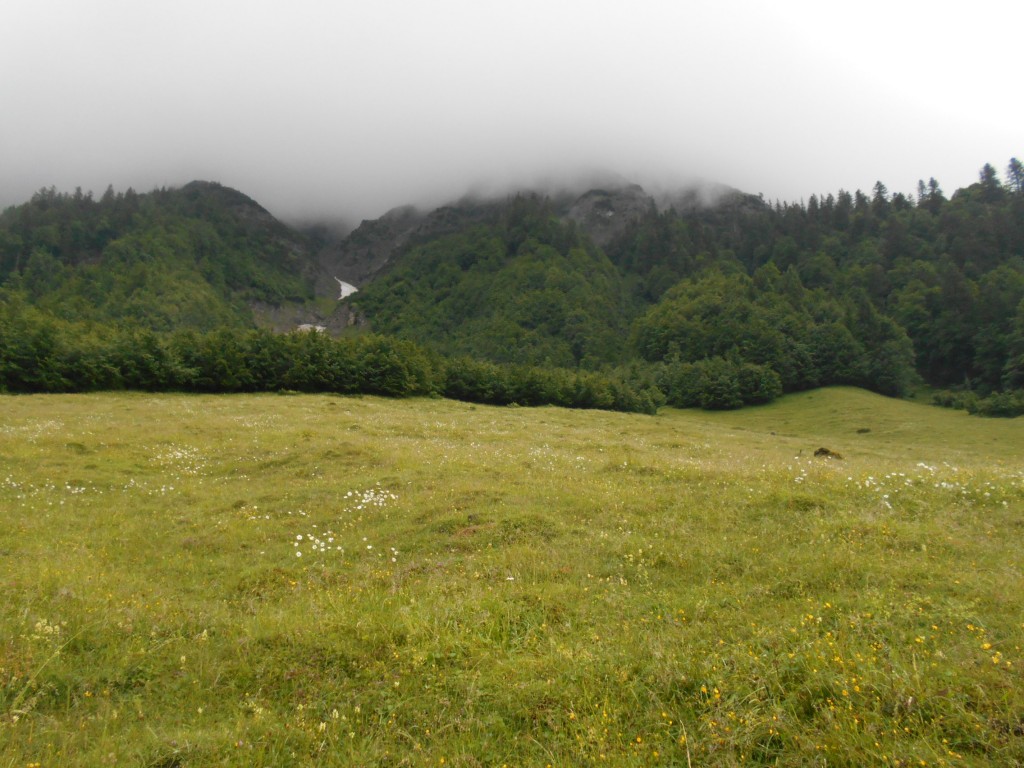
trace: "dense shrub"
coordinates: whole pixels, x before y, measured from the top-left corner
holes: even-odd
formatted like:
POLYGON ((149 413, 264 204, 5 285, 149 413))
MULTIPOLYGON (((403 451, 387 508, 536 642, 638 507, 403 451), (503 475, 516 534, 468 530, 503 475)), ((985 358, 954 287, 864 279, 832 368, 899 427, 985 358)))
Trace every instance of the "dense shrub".
POLYGON ((619 375, 559 368, 542 368, 519 365, 498 364, 466 358, 448 360, 445 366, 445 381, 441 391, 447 397, 464 401, 500 405, 512 404, 530 406, 549 404, 572 408, 617 410, 631 412, 654 413, 663 401, 661 393, 646 386, 638 386, 619 375))
POLYGON ((1024 415, 1024 391, 1018 390, 1013 392, 996 393, 985 398, 974 401, 968 404, 967 409, 969 413, 990 417, 1011 418, 1024 415))
POLYGON ((455 399, 489 404, 552 405, 654 413, 661 400, 659 392, 640 391, 624 378, 571 369, 496 364, 467 358, 447 360, 431 354, 413 342, 371 334, 336 339, 321 333, 276 334, 225 328, 205 333, 187 329, 168 335, 137 327, 104 327, 99 329, 58 321, 12 300, 0 301, 0 392, 67 392, 121 389, 218 393, 290 390, 296 391, 374 394, 392 397, 443 395, 455 399))
POLYGON ((700 407, 715 410, 735 409, 742 406, 768 403, 782 394, 783 389, 779 375, 770 367, 750 363, 736 362, 727 358, 716 357, 694 362, 681 362, 677 358, 659 367, 658 385, 668 404, 680 408, 700 407))

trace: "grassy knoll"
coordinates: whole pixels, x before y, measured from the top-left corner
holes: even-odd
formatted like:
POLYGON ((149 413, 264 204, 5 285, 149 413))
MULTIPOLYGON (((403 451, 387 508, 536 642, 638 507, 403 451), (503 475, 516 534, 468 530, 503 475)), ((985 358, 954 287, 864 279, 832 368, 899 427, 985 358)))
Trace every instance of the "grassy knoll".
POLYGON ((770 406, 730 413, 664 411, 657 417, 552 409, 490 408, 446 401, 306 396, 160 396, 123 394, 0 397, 0 766, 499 765, 1012 765, 1024 762, 1024 432, 1021 421, 994 421, 836 388, 785 398, 770 406), (819 445, 841 453, 844 460, 813 459, 819 445))

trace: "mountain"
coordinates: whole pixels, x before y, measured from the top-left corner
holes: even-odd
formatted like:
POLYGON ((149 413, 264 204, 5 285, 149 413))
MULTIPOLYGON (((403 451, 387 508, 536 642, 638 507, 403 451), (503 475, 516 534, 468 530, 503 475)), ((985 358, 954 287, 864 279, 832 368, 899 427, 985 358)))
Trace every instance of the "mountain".
POLYGON ((412 340, 446 353, 522 363, 595 366, 641 359, 656 365, 687 365, 718 359, 770 368, 787 392, 830 383, 855 384, 888 394, 905 394, 919 382, 986 393, 1024 387, 1024 196, 1019 186, 1001 184, 987 165, 978 183, 947 196, 933 179, 913 197, 875 185, 870 195, 859 191, 810 197, 806 203, 774 203, 724 187, 649 193, 629 183, 542 196, 526 193, 495 201, 470 200, 425 214, 406 209, 361 226, 337 247, 369 281, 340 307, 348 322, 412 340))
POLYGON ((570 220, 562 220, 546 198, 518 196, 498 204, 474 205, 469 209, 446 209, 440 218, 423 222, 433 228, 428 232, 422 223, 387 265, 387 270, 347 302, 360 318, 378 332, 401 336, 451 355, 464 355, 498 361, 570 367, 622 361, 627 357, 628 322, 633 314, 622 278, 604 253, 570 220))
POLYGON ((328 291, 335 289, 328 277, 332 274, 358 286, 364 286, 386 272, 402 251, 416 244, 460 231, 471 226, 496 221, 510 201, 516 198, 538 197, 547 201, 551 215, 570 223, 602 248, 653 209, 664 210, 671 207, 681 211, 694 211, 713 205, 730 196, 742 196, 738 191, 724 186, 705 185, 649 194, 639 185, 609 174, 603 174, 569 184, 551 184, 541 189, 524 189, 491 196, 470 195, 430 211, 423 211, 411 206, 395 208, 378 219, 364 221, 347 236, 325 246, 318 256, 323 278, 318 283, 318 290, 328 291))
POLYGON ((412 244, 459 231, 494 216, 500 206, 500 201, 483 201, 468 197, 426 213, 412 206, 404 206, 393 209, 378 219, 364 221, 345 238, 326 245, 319 253, 318 260, 321 271, 317 289, 334 292, 333 278, 341 279, 358 287, 367 284, 386 271, 396 256, 404 249, 412 244))
POLYGON ((772 203, 730 188, 709 186, 650 192, 624 179, 602 178, 599 186, 564 186, 497 196, 471 195, 431 211, 399 207, 344 234, 287 227, 242 193, 206 182, 143 194, 67 195, 44 189, 27 203, 0 213, 0 302, 12 318, 24 307, 66 323, 121 324, 157 330, 269 327, 288 331, 303 323, 319 324, 335 335, 381 332, 452 358, 529 366, 601 369, 618 366, 677 405, 727 407, 826 384, 852 384, 896 396, 923 384, 985 395, 1024 390, 1024 192, 1013 174, 1005 185, 988 165, 977 183, 946 196, 935 180, 920 184, 916 195, 891 194, 880 181, 871 191, 810 196, 806 203, 772 203), (355 285, 359 291, 339 302, 339 280, 355 285))
POLYGON ((261 315, 287 307, 301 307, 314 299, 316 247, 307 237, 276 220, 269 212, 240 192, 213 183, 195 181, 179 189, 162 189, 139 195, 132 190, 116 195, 111 188, 97 201, 88 193, 61 194, 52 189, 39 191, 29 202, 0 213, 0 284, 23 290, 32 304, 66 321, 129 322, 160 330, 188 327, 199 329, 253 325, 261 315))

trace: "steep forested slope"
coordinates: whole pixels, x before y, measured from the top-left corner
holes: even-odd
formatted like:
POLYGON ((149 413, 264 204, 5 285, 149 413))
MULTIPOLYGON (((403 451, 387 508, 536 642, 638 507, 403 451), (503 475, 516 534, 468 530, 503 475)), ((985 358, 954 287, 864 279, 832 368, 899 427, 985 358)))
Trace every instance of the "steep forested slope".
MULTIPOLYGON (((1024 200, 1019 183, 1000 184, 991 166, 986 166, 979 182, 946 198, 935 181, 920 186, 915 200, 903 194, 890 195, 880 182, 870 197, 860 192, 811 197, 806 204, 751 205, 749 199, 686 215, 673 211, 651 212, 607 250, 613 261, 637 282, 637 290, 649 301, 658 302, 638 324, 640 352, 650 359, 660 357, 674 341, 683 357, 701 357, 708 347, 691 343, 689 326, 670 319, 689 314, 678 297, 699 293, 708 272, 753 276, 760 304, 771 294, 784 296, 793 307, 816 305, 817 323, 841 324, 871 356, 906 360, 899 350, 903 333, 911 340, 915 369, 926 382, 937 387, 964 386, 985 392, 1024 386, 1024 200)), ((763 318, 718 303, 718 320, 704 310, 702 315, 718 342, 712 353, 721 355, 730 333, 740 353, 757 345, 763 318)), ((777 318, 773 325, 791 342, 809 352, 809 336, 777 318)), ((889 378, 904 379, 895 369, 889 378)), ((881 392, 892 386, 873 386, 881 392)), ((737 291, 728 298, 735 305, 737 291)))
POLYGON ((693 194, 645 199, 634 185, 617 192, 594 190, 565 205, 528 197, 511 198, 486 221, 394 249, 380 278, 352 300, 352 306, 374 329, 416 340, 441 350, 493 359, 595 366, 639 358, 657 366, 724 360, 734 368, 749 363, 772 369, 785 391, 838 383, 862 385, 887 394, 904 394, 919 380, 936 387, 962 387, 983 393, 1024 387, 1024 200, 1011 165, 1010 181, 1003 186, 991 166, 986 166, 978 183, 946 197, 935 180, 920 185, 916 196, 889 193, 881 182, 872 191, 810 197, 807 203, 772 205, 760 198, 726 190, 710 203, 693 194))
POLYGON ((631 302, 617 271, 607 257, 572 225, 559 221, 547 201, 528 196, 511 199, 490 221, 410 247, 385 276, 369 285, 352 299, 352 304, 380 332, 399 335, 434 347, 447 354, 467 355, 503 362, 590 367, 623 360, 628 354, 626 339, 631 302))
POLYGON ((68 321, 127 322, 163 331, 184 327, 210 329, 227 325, 253 325, 251 304, 302 301, 312 297, 313 249, 304 237, 283 225, 245 195, 217 184, 194 182, 178 190, 156 190, 146 194, 106 192, 99 201, 78 191, 73 196, 43 189, 26 204, 8 209, 0 217, 0 285, 22 294, 36 308, 68 321))

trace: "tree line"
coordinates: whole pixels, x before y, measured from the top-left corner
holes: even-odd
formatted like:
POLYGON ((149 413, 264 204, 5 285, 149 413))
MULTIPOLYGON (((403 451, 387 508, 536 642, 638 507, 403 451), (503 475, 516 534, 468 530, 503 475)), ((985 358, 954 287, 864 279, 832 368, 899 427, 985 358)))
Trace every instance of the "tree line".
POLYGON ((230 328, 202 332, 192 329, 163 333, 137 326, 68 324, 24 303, 19 297, 0 293, 0 393, 55 393, 121 390, 221 393, 293 391, 311 393, 369 394, 392 397, 437 396, 485 404, 534 406, 545 405, 652 413, 664 402, 655 387, 638 387, 622 376, 558 368, 492 363, 466 358, 444 358, 412 342, 373 334, 334 338, 316 331, 276 334, 266 330, 230 328))
POLYGON ((732 195, 713 207, 685 212, 653 210, 606 250, 648 304, 633 326, 639 353, 649 359, 661 358, 677 349, 684 359, 693 360, 729 349, 742 358, 770 366, 780 374, 786 391, 826 383, 851 383, 887 394, 902 394, 920 383, 939 389, 972 394, 977 402, 1024 389, 1024 194, 1021 162, 1011 159, 1003 183, 993 165, 983 166, 978 182, 947 197, 935 179, 919 183, 916 194, 892 193, 879 181, 871 191, 811 197, 804 203, 772 203, 747 195, 732 195))

